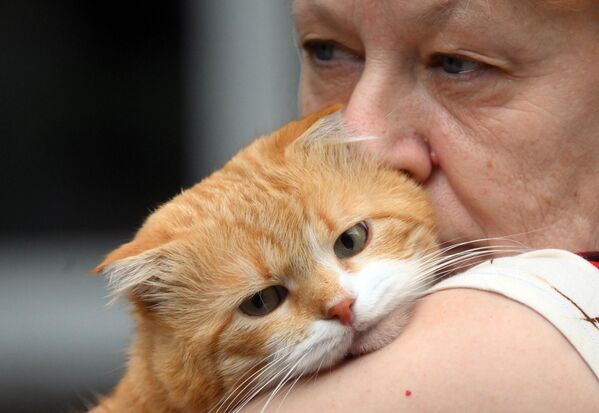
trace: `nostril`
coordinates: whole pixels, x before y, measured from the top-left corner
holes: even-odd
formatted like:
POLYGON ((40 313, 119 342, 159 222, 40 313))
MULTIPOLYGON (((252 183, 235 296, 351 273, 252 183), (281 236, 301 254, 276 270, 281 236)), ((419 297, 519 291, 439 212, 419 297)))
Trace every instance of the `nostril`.
POLYGON ((345 298, 336 304, 332 306, 327 310, 326 317, 329 319, 337 319, 343 324, 348 326, 352 324, 353 320, 353 315, 352 306, 355 301, 355 298, 345 298))

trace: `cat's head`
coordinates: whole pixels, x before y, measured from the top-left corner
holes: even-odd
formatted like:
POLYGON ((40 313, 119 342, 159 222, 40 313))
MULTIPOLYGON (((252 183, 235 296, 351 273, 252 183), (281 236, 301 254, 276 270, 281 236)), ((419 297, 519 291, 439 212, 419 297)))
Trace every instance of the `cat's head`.
POLYGON ((96 270, 108 275, 115 296, 127 294, 137 309, 141 340, 154 340, 177 349, 180 354, 169 357, 185 358, 183 365, 210 371, 226 389, 236 380, 266 368, 273 374, 295 369, 295 373, 304 373, 335 364, 351 351, 358 337, 368 331, 398 305, 414 298, 427 283, 420 275, 419 258, 435 249, 432 209, 424 192, 404 174, 381 165, 354 149, 339 127, 339 114, 320 119, 335 109, 289 124, 270 135, 259 139, 237 155, 222 169, 168 202, 151 215, 132 241, 112 252, 96 270))

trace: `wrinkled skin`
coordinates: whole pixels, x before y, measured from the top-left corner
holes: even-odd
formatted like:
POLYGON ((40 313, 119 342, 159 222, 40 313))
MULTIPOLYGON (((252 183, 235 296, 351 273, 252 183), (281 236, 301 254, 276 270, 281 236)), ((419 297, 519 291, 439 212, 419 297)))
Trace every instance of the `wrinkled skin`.
POLYGON ((433 197, 443 241, 471 240, 507 235, 532 247, 556 247, 574 250, 599 249, 599 209, 599 66, 599 5, 595 2, 574 1, 561 5, 529 1, 439 1, 295 0, 294 11, 299 40, 304 49, 300 96, 300 110, 306 114, 333 102, 347 103, 346 122, 359 130, 385 138, 369 144, 367 149, 398 169, 408 171, 433 197))

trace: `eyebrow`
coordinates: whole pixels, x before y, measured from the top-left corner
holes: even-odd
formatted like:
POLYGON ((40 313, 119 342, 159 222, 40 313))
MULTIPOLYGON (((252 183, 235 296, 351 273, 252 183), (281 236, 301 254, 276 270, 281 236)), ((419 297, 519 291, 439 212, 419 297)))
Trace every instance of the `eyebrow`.
MULTIPOLYGON (((309 16, 325 22, 335 22, 337 19, 335 15, 331 10, 333 8, 318 0, 304 0, 302 1, 294 0, 292 6, 292 17, 295 19, 308 17, 309 16), (301 3, 301 7, 297 6, 301 3)), ((419 23, 439 23, 445 20, 454 13, 462 2, 461 0, 439 0, 416 13, 412 18, 419 23)), ((467 9, 471 0, 468 0, 465 6, 467 9)))
POLYGON ((300 19, 311 17, 316 19, 319 21, 334 24, 337 20, 336 16, 332 13, 331 9, 318 0, 309 0, 301 1, 293 0, 291 15, 295 23, 300 19), (297 5, 301 4, 301 6, 297 5))

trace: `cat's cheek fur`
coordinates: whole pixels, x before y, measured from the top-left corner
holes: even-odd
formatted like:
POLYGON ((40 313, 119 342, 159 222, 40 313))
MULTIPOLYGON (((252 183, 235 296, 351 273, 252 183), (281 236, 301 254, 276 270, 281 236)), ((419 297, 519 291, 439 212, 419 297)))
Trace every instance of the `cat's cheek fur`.
POLYGON ((289 355, 289 360, 297 363, 297 372, 305 374, 335 365, 342 361, 345 355, 347 355, 353 342, 354 336, 352 329, 334 320, 318 320, 313 322, 308 338, 295 346, 289 355))
POLYGON ((356 300, 352 307, 354 318, 353 328, 356 332, 356 339, 351 350, 351 354, 360 354, 375 350, 387 344, 399 334, 406 323, 412 303, 428 288, 428 281, 419 276, 422 272, 417 259, 383 259, 365 263, 357 273, 342 275, 342 283, 355 294, 356 300))
POLYGON ((400 335, 409 320, 412 311, 413 303, 402 303, 370 329, 363 333, 357 335, 353 343, 349 352, 353 356, 358 356, 375 351, 387 345, 400 335))

